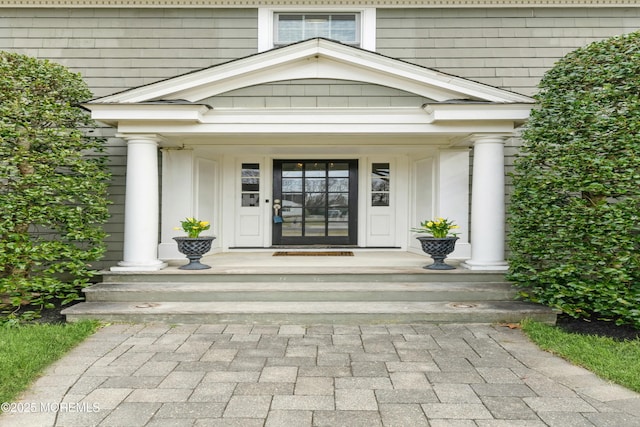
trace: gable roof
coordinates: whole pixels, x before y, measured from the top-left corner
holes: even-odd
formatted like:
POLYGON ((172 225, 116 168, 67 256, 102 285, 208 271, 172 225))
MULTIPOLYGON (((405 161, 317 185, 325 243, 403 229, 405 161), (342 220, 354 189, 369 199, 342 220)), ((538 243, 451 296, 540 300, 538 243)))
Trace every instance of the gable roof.
POLYGON ((129 104, 181 100, 193 103, 233 90, 277 81, 303 79, 335 79, 356 81, 391 87, 431 99, 437 102, 474 101, 497 103, 534 103, 533 98, 445 73, 323 38, 315 38, 271 50, 160 81, 89 101, 84 105, 99 104, 129 104))

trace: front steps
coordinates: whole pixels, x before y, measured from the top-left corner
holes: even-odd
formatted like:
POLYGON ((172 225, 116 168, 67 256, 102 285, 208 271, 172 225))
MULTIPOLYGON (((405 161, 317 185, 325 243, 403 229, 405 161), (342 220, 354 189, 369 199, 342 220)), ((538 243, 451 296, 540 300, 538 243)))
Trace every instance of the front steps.
POLYGON ((318 324, 425 323, 516 323, 527 317, 546 323, 555 323, 556 313, 547 307, 513 300, 517 292, 505 281, 503 273, 475 272, 460 269, 450 272, 434 272, 421 269, 391 268, 344 269, 330 268, 320 270, 289 267, 285 273, 280 269, 264 269, 262 273, 237 270, 221 272, 205 271, 195 272, 169 271, 138 273, 106 272, 101 283, 85 289, 86 301, 63 311, 69 321, 92 319, 114 322, 216 323, 253 324, 318 324))

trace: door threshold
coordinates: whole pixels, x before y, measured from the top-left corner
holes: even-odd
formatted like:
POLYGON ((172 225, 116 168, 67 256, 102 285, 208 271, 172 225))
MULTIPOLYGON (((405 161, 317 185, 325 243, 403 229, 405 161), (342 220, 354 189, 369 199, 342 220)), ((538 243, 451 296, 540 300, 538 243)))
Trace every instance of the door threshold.
POLYGON ((374 250, 400 250, 402 247, 378 246, 361 247, 356 245, 275 245, 268 247, 248 247, 244 246, 238 247, 229 247, 229 250, 246 250, 264 251, 281 250, 289 250, 293 249, 306 250, 329 249, 350 249, 365 250, 369 249, 374 250))

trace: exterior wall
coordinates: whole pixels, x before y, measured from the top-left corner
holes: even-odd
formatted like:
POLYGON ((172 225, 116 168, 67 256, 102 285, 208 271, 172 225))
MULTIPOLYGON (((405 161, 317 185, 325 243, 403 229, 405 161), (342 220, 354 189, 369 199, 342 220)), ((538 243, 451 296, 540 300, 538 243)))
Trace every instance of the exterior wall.
POLYGON ((229 92, 204 101, 213 107, 235 107, 258 108, 265 107, 269 108, 312 107, 359 107, 419 106, 431 101, 427 98, 422 97, 402 91, 386 87, 355 82, 346 81, 315 79, 317 80, 308 80, 286 81, 250 87, 229 92))
POLYGON ((527 95, 534 95, 536 86, 543 74, 562 56, 593 41, 638 30, 640 26, 640 7, 624 8, 513 8, 403 9, 378 9, 377 52, 466 78, 527 95))
MULTIPOLYGON (((182 8, 0 8, 0 48, 56 61, 83 75, 97 97, 257 53, 257 8, 182 8)), ((431 8, 419 9, 381 8, 377 10, 377 51, 382 54, 495 86, 529 95, 533 94, 540 77, 563 55, 592 41, 640 29, 640 7, 616 8, 593 8, 431 8)), ((258 98, 255 91, 248 89, 218 99, 219 107, 237 102, 274 103, 267 106, 288 106, 314 98, 317 105, 337 105, 353 106, 364 103, 406 102, 412 104, 421 100, 367 85, 341 84, 326 81, 316 85, 291 85, 287 82, 261 86, 258 98), (302 88, 311 88, 319 95, 327 90, 337 96, 326 97, 309 93, 299 97, 293 95, 302 88)), ((110 190, 114 203, 111 207, 112 218, 107 226, 109 250, 104 264, 108 265, 121 259, 123 231, 124 178, 126 159, 126 145, 114 136, 113 129, 103 128, 98 132, 108 138, 113 180, 110 190)), ((511 168, 518 144, 516 138, 506 145, 507 171, 511 168)))
POLYGON ((97 97, 106 95, 249 55, 257 52, 257 9, 84 9, 54 9, 36 8, 14 9, 1 8, 0 13, 0 49, 16 51, 33 56, 51 59, 81 73, 97 97))

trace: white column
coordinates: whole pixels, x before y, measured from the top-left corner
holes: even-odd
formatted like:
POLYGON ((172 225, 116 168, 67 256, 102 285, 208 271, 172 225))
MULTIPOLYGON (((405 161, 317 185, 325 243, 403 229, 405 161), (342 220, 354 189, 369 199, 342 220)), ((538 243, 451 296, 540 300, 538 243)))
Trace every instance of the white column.
POLYGON ((158 259, 159 201, 158 170, 158 143, 160 139, 157 135, 127 135, 123 136, 127 142, 127 154, 125 212, 124 248, 124 257, 117 267, 111 267, 115 271, 151 271, 163 269, 167 265, 158 259))
POLYGON ((507 270, 507 264, 504 258, 505 246, 505 179, 504 156, 504 143, 505 137, 492 135, 474 137, 474 148, 471 207, 471 258, 463 264, 466 268, 478 270, 507 270))

